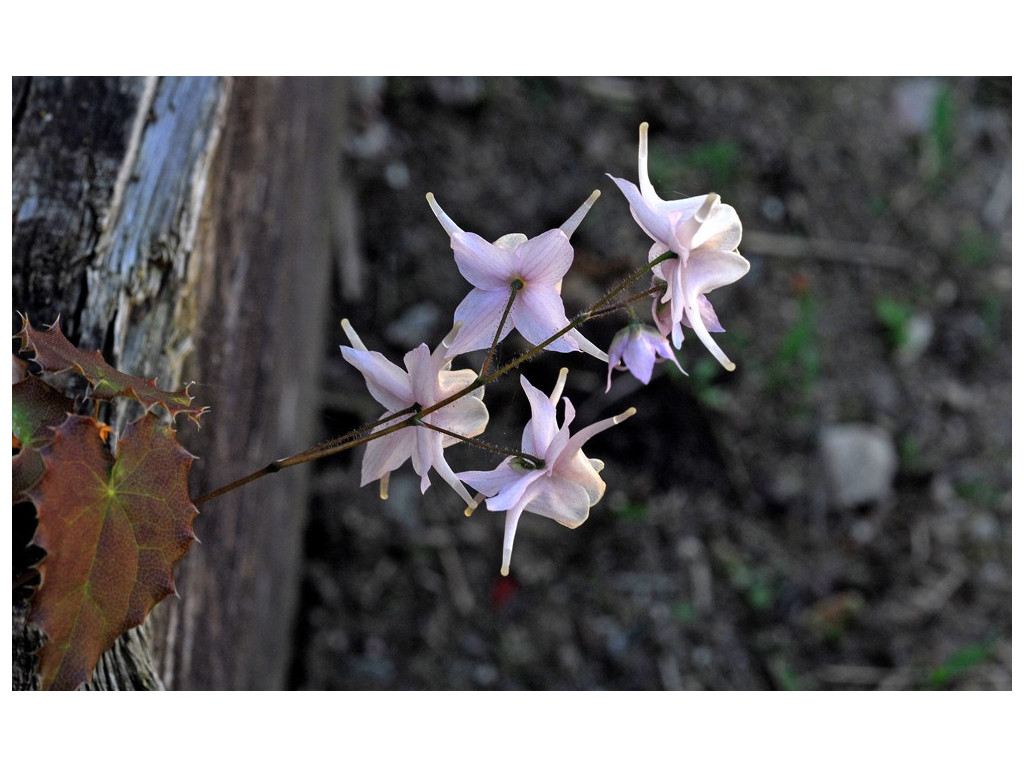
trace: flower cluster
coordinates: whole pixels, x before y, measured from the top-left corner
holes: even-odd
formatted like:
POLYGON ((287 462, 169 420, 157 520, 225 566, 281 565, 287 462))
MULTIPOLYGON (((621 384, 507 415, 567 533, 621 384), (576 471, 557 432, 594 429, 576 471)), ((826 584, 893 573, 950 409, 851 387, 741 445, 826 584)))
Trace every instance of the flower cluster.
POLYGON ((691 327, 705 346, 728 371, 736 367, 710 336, 709 331, 723 331, 712 306, 705 295, 716 288, 731 284, 746 275, 750 263, 736 251, 742 235, 742 226, 734 208, 721 202, 715 193, 673 201, 662 200, 655 191, 648 175, 648 124, 640 125, 639 158, 639 187, 626 180, 610 176, 628 200, 632 214, 640 226, 654 242, 648 257, 652 263, 668 252, 674 256, 652 267, 654 278, 664 282, 664 291, 654 304, 653 315, 659 330, 666 335, 671 335, 674 346, 679 350, 683 339, 682 324, 691 327))
POLYGON ((520 449, 504 449, 476 438, 485 431, 489 415, 483 401, 485 386, 540 351, 583 352, 607 363, 607 392, 614 370, 628 370, 644 385, 650 382, 656 362, 669 360, 683 371, 672 348, 681 349, 684 326, 692 328, 701 342, 728 371, 736 368, 709 334, 724 331, 706 294, 741 278, 750 265, 736 250, 743 232, 736 211, 713 193, 674 201, 661 200, 648 178, 647 123, 640 125, 639 185, 610 176, 626 198, 634 219, 653 241, 647 260, 631 277, 633 281, 650 271, 652 288, 623 301, 617 298, 630 279, 569 320, 561 294, 562 281, 574 261, 570 239, 600 194, 596 190, 563 225, 530 238, 523 234, 509 234, 491 242, 456 225, 429 192, 426 200, 448 236, 458 270, 473 287, 454 311, 453 329, 432 353, 425 343, 404 355, 404 370, 377 352, 369 351, 346 320, 342 324, 352 346, 341 346, 344 359, 360 371, 372 396, 386 410, 379 420, 359 434, 358 442, 368 442, 360 482, 381 481, 381 496, 386 498, 389 474, 410 459, 425 493, 432 469, 466 501, 468 515, 485 497, 487 509, 506 513, 501 573, 508 573, 516 530, 523 513, 529 511, 575 529, 604 494, 603 462, 585 456, 583 446, 590 438, 635 414, 633 408, 570 433, 576 409, 563 392, 568 370, 563 367, 549 397, 522 376, 520 381, 532 411, 524 429, 520 449), (606 353, 584 336, 577 327, 599 313, 625 308, 643 296, 652 296, 653 327, 633 321, 614 337, 606 353), (447 462, 443 450, 461 441, 506 455, 493 470, 454 472, 447 462), (496 347, 515 329, 532 345, 529 350, 499 369, 488 372, 496 347), (483 349, 489 350, 481 371, 451 369, 454 357, 483 349), (556 411, 561 398, 564 416, 559 426, 556 411), (471 497, 466 484, 480 493, 471 497))

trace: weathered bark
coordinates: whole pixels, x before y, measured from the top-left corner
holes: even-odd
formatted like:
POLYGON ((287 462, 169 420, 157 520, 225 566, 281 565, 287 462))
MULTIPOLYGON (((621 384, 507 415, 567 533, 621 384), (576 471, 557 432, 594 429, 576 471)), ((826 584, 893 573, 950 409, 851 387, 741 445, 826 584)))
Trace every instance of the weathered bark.
MULTIPOLYGON (((189 376, 204 385, 199 388, 216 424, 198 433, 194 452, 202 456, 200 494, 313 443, 320 361, 324 358, 327 290, 332 272, 329 257, 329 207, 336 184, 342 96, 335 81, 247 80, 236 83, 217 162, 199 249, 205 277, 197 284, 201 321, 189 376)), ((302 527, 305 518, 306 472, 304 467, 261 480, 202 508, 197 531, 203 541, 178 568, 181 601, 166 601, 158 611, 157 653, 161 675, 169 686, 193 688, 274 688, 284 686, 297 592, 302 527)))
MULTIPOLYGON (((312 442, 329 277, 329 208, 336 183, 344 85, 336 81, 201 78, 16 80, 14 84, 14 308, 28 313, 35 323, 52 322, 59 312, 66 335, 83 346, 100 349, 113 364, 135 374, 156 376, 165 388, 194 379, 197 402, 212 407, 200 432, 182 425, 181 442, 201 459, 192 466, 195 496, 312 442)), ((204 505, 196 525, 200 541, 176 569, 179 597, 165 600, 143 630, 129 633, 104 658, 91 685, 99 687, 270 688, 285 685, 292 616, 295 608, 305 502, 305 473, 294 470, 204 505)), ((25 594, 15 593, 15 648, 29 649, 35 637, 24 623, 25 594)), ((31 657, 15 655, 14 687, 28 685, 31 657)))

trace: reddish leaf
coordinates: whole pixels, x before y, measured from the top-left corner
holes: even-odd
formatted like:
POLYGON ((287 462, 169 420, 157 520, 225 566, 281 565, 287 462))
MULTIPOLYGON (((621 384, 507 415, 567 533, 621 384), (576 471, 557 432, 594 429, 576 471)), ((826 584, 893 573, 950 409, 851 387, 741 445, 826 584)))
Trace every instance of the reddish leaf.
POLYGON ((20 450, 13 458, 13 503, 25 500, 24 492, 36 482, 43 473, 43 463, 37 449, 53 440, 52 427, 58 427, 74 409, 74 402, 61 394, 37 377, 29 376, 13 386, 12 407, 12 430, 16 445, 20 450))
POLYGON ((48 552, 39 567, 42 582, 33 596, 31 619, 49 635, 40 653, 41 688, 74 689, 89 679, 102 652, 124 631, 141 623, 155 604, 175 591, 171 566, 185 555, 194 538, 192 523, 198 512, 188 497, 187 476, 193 457, 176 441, 173 430, 148 413, 125 429, 114 460, 101 436, 102 425, 90 418, 72 415, 54 431, 53 441, 39 449, 46 469, 42 478, 28 493, 38 512, 38 525, 34 543, 48 552))
POLYGON ((87 353, 73 346, 59 329, 59 318, 51 327, 41 331, 32 327, 27 317, 23 317, 23 327, 17 336, 22 340, 22 351, 34 351, 35 359, 44 370, 55 373, 73 369, 88 380, 93 388, 91 397, 108 401, 118 396, 131 397, 147 407, 159 404, 166 408, 172 416, 183 413, 198 424, 200 416, 205 412, 206 408, 190 406, 193 398, 188 393, 188 385, 176 392, 167 392, 156 387, 156 380, 132 376, 121 372, 109 365, 98 351, 87 353))
POLYGON ((25 379, 28 375, 28 364, 16 355, 13 355, 13 364, 12 383, 17 383, 25 379))

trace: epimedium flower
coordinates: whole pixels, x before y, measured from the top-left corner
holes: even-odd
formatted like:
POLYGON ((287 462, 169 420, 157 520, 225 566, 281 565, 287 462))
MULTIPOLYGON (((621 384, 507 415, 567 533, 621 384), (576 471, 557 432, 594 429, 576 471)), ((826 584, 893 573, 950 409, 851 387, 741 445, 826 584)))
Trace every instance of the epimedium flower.
POLYGON ((522 514, 526 511, 550 518, 569 528, 576 528, 586 520, 590 509, 604 496, 605 484, 598 474, 604 465, 600 460, 588 458, 581 448, 591 437, 632 416, 636 411, 632 407, 622 413, 588 426, 571 435, 569 427, 575 416, 575 410, 568 398, 564 398, 564 417, 561 427, 557 424, 556 404, 563 390, 568 370, 564 367, 549 398, 521 375, 521 385, 530 402, 532 417, 525 427, 522 442, 523 456, 508 458, 493 470, 460 472, 458 477, 487 497, 487 509, 506 512, 501 574, 508 575, 515 533, 522 514))
MULTIPOLYGON (((600 194, 596 190, 579 209, 561 226, 531 238, 519 233, 507 234, 491 244, 476 234, 463 231, 441 208, 431 192, 426 196, 431 209, 448 234, 459 271, 474 287, 456 309, 454 319, 461 327, 448 352, 449 356, 490 347, 496 336, 499 343, 515 327, 532 345, 541 343, 569 324, 561 295, 562 280, 573 262, 573 251, 569 239, 600 194)), ((574 329, 549 344, 546 349, 559 352, 583 351, 605 361, 606 354, 574 329)))
POLYGON ((610 391, 612 370, 628 370, 645 385, 650 383, 655 363, 659 361, 672 361, 681 373, 685 374, 665 336, 649 326, 635 322, 617 333, 613 339, 608 352, 609 362, 606 392, 610 391))
POLYGON ((712 306, 705 295, 716 288, 733 283, 748 272, 750 265, 737 251, 742 235, 742 226, 734 208, 721 202, 720 197, 715 193, 672 201, 662 200, 655 191, 648 175, 648 123, 640 125, 639 158, 639 188, 631 182, 609 175, 626 197, 635 220, 654 242, 648 254, 651 262, 670 252, 675 256, 655 265, 652 269, 654 277, 665 282, 665 290, 655 301, 652 311, 656 325, 666 336, 670 335, 674 346, 680 349, 683 338, 682 325, 691 327, 704 345, 728 371, 736 368, 709 334, 723 331, 712 306), (668 304, 667 312, 658 304, 668 304))
MULTIPOLYGON (((420 418, 420 424, 403 428, 368 442, 361 470, 361 486, 380 479, 382 498, 387 498, 389 474, 411 458, 414 470, 421 478, 421 492, 425 493, 430 484, 429 471, 433 468, 472 508, 477 504, 444 458, 443 449, 459 441, 457 437, 432 429, 430 425, 461 436, 472 437, 484 432, 488 419, 482 387, 420 418)), ((380 353, 368 350, 346 318, 341 324, 352 346, 340 346, 344 359, 360 371, 371 394, 386 410, 382 418, 401 412, 394 421, 381 424, 372 431, 380 431, 422 410, 440 402, 475 382, 478 375, 471 369, 452 371, 447 349, 458 327, 431 353, 426 344, 421 344, 404 356, 405 371, 380 353)))

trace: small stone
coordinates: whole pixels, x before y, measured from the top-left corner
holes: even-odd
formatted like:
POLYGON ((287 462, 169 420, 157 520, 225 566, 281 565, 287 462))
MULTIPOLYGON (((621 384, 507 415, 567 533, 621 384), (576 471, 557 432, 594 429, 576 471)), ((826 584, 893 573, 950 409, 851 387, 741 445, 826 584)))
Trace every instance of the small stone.
POLYGON ((784 506, 795 504, 807 496, 808 482, 806 462, 799 457, 789 457, 780 459, 777 465, 773 467, 773 474, 768 480, 766 491, 768 497, 772 502, 784 506))
POLYGON ((775 195, 769 195, 761 201, 761 212, 768 220, 777 223, 782 221, 786 215, 786 206, 784 201, 779 197, 775 195))
POLYGON ((917 361, 926 350, 934 334, 934 323, 930 315, 926 313, 915 313, 910 318, 906 327, 906 339, 896 353, 898 362, 903 365, 909 365, 917 361))
POLYGON ((879 502, 890 494, 898 463, 897 452, 891 435, 883 429, 875 425, 855 423, 831 425, 823 429, 820 438, 820 452, 832 501, 837 507, 848 509, 861 505, 879 502))
POLYGON ((407 188, 410 184, 411 174, 407 165, 399 160, 388 164, 384 170, 384 178, 389 187, 393 189, 400 190, 407 188))
POLYGON ((584 89, 592 96, 599 100, 611 103, 616 103, 624 105, 632 105, 637 102, 638 96, 636 86, 629 80, 619 77, 606 77, 592 77, 584 78, 581 82, 584 89))
POLYGON ((895 89, 893 103, 895 122, 905 133, 912 135, 920 135, 929 130, 934 122, 936 104, 942 93, 942 85, 939 80, 932 78, 913 78, 899 83, 895 89))
POLYGON ((906 405, 901 391, 900 382, 889 367, 878 367, 866 372, 864 380, 865 386, 873 406, 886 415, 898 415, 906 405))
POLYGON ((990 543, 995 542, 1001 539, 1001 530, 997 518, 993 515, 986 512, 975 514, 968 523, 968 529, 972 538, 981 543, 990 543))
POLYGON ((850 536, 856 543, 862 546, 866 545, 874 539, 877 533, 877 527, 875 523, 867 518, 854 521, 850 528, 850 536))
POLYGON ((477 106, 482 102, 485 96, 485 83, 484 78, 475 76, 464 76, 460 77, 448 76, 436 76, 428 79, 428 84, 435 98, 444 105, 459 108, 465 108, 477 106))
POLYGON ((499 680, 499 674, 497 669, 491 664, 480 664, 475 667, 473 675, 475 682, 479 685, 485 687, 493 686, 499 680))

